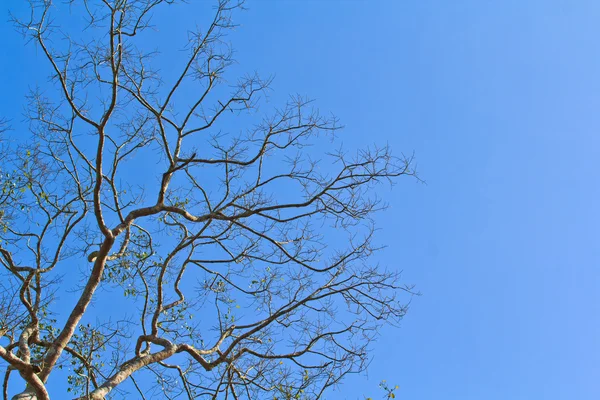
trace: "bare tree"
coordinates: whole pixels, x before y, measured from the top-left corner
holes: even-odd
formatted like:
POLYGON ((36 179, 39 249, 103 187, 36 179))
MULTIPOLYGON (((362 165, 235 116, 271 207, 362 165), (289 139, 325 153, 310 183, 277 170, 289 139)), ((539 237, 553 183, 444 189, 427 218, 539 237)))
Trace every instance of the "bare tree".
POLYGON ((37 47, 51 74, 50 83, 28 94, 28 139, 3 142, 8 148, 0 162, 0 261, 2 268, 0 303, 1 357, 6 367, 3 399, 20 390, 12 399, 50 399, 49 382, 81 399, 127 398, 250 399, 316 399, 345 375, 365 370, 369 346, 381 324, 394 324, 404 316, 412 288, 401 284, 397 270, 387 270, 373 264, 373 213, 385 206, 372 191, 376 184, 414 173, 411 157, 393 157, 386 146, 347 153, 336 145, 337 119, 320 115, 307 98, 291 97, 287 104, 259 116, 257 112, 271 81, 252 74, 232 85, 223 75, 234 60, 225 36, 234 26, 230 14, 243 6, 240 0, 219 0, 207 28, 189 33, 186 59, 174 73, 159 73, 160 54, 148 45, 152 16, 175 0, 86 0, 53 4, 51 0, 31 0, 31 15, 13 19, 26 38, 37 47))

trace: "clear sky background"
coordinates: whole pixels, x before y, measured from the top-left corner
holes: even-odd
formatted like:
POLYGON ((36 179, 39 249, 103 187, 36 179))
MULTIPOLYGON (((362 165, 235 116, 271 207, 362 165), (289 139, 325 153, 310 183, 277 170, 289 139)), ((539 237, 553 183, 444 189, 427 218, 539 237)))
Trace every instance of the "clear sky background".
MULTIPOLYGON (((236 16, 242 26, 230 38, 237 52, 237 71, 276 74, 271 101, 275 105, 292 92, 314 97, 320 110, 334 112, 346 127, 342 140, 348 148, 388 142, 396 152, 415 152, 424 185, 408 178, 381 193, 390 203, 390 209, 380 216, 379 241, 390 246, 379 258, 383 264, 403 269, 406 282, 414 283, 424 296, 416 298, 400 329, 385 329, 375 347, 368 377, 351 376, 329 399, 356 399, 362 393, 376 397, 380 379, 399 385, 398 398, 415 400, 596 399, 600 397, 600 255, 599 236, 600 167, 600 3, 594 0, 450 0, 294 1, 256 0, 248 2, 249 10, 236 16)), ((40 74, 35 49, 23 49, 23 42, 7 22, 0 26, 2 50, 0 107, 2 115, 19 119, 26 91, 38 78, 43 85, 47 70, 40 74)), ((203 17, 176 7, 163 19, 178 25, 203 17)), ((1 8, 20 7, 21 0, 9 0, 1 8)))

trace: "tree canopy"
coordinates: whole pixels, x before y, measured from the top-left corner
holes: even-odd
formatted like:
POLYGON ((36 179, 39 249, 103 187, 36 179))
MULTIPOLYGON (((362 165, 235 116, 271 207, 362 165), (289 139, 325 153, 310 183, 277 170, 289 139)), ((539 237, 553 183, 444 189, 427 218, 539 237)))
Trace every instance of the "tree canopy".
POLYGON ((235 79, 226 73, 235 60, 225 34, 236 27, 232 16, 243 7, 243 1, 216 0, 211 21, 183 38, 169 37, 169 44, 185 50, 185 59, 174 59, 170 69, 160 69, 162 53, 152 42, 154 15, 177 2, 166 0, 115 0, 59 2, 32 0, 30 15, 14 17, 14 23, 44 60, 51 79, 28 94, 27 131, 16 140, 3 121, 0 167, 0 261, 2 268, 0 299, 1 357, 6 368, 3 398, 45 400, 59 396, 47 388, 50 376, 80 399, 140 398, 239 399, 316 399, 347 375, 366 369, 370 345, 382 324, 395 324, 405 315, 413 288, 402 283, 397 268, 385 268, 374 263, 374 213, 386 207, 374 190, 382 183, 393 184, 398 176, 415 176, 412 157, 394 157, 386 146, 347 151, 339 143, 340 125, 335 117, 321 114, 310 99, 295 95, 278 107, 264 101, 272 80, 254 74, 235 79))

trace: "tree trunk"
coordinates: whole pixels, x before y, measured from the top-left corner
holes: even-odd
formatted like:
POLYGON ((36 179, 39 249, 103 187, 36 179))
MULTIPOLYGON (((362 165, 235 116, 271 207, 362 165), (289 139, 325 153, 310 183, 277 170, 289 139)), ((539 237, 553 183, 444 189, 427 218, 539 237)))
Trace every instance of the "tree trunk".
POLYGON ((27 384, 26 390, 22 392, 13 396, 11 400, 37 400, 37 395, 34 389, 28 385, 27 384))

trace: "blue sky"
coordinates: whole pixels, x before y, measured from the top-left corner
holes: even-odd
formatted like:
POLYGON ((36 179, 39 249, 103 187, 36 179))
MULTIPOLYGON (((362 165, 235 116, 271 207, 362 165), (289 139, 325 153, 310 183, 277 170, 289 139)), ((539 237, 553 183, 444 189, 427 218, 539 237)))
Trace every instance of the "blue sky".
MULTIPOLYGON (((382 264, 403 269, 406 282, 415 283, 424 296, 416 298, 400 329, 385 329, 373 352, 374 358, 367 377, 352 376, 329 398, 354 399, 362 393, 376 397, 380 379, 399 385, 398 399, 551 399, 596 399, 600 394, 600 272, 599 221, 600 86, 600 3, 582 0, 511 0, 279 1, 257 0, 248 2, 249 10, 237 16, 241 26, 230 38, 236 50, 236 71, 276 74, 271 101, 275 105, 293 92, 316 98, 319 109, 335 113, 346 127, 342 140, 347 147, 359 147, 374 143, 388 143, 397 152, 415 152, 424 185, 407 178, 380 193, 390 202, 390 209, 379 216, 379 241, 390 246, 379 258, 382 264)), ((45 80, 34 48, 26 48, 8 22, 0 25, 3 52, 1 109, 4 116, 19 118, 27 88, 45 80)), ((163 19, 181 26, 203 16, 176 8, 163 19)), ((22 2, 11 0, 8 7, 22 2)))

